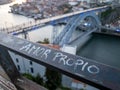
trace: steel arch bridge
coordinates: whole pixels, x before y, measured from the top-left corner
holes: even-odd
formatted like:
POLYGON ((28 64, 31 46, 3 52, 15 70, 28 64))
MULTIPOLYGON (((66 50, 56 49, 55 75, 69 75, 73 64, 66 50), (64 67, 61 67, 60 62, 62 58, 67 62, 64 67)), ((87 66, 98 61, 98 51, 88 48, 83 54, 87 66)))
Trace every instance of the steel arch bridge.
POLYGON ((79 25, 80 29, 81 28, 82 31, 84 28, 85 32, 84 34, 90 33, 88 34, 90 34, 95 31, 98 30, 100 30, 101 24, 99 17, 95 14, 97 13, 93 11, 92 12, 88 12, 79 14, 80 15, 72 16, 71 18, 67 24, 58 36, 58 37, 55 38, 53 42, 53 44, 59 44, 61 46, 65 45, 63 44, 68 44, 70 40, 70 38, 71 38, 73 33, 79 25))
POLYGON ((101 6, 103 7, 99 7, 88 9, 86 10, 73 12, 61 15, 48 18, 42 19, 40 20, 27 22, 20 25, 12 26, 13 27, 8 27, 1 29, 0 30, 2 32, 10 33, 14 35, 18 35, 22 33, 24 33, 23 30, 27 32, 40 28, 46 25, 53 25, 53 26, 58 23, 61 22, 66 21, 64 22, 68 22, 71 18, 72 17, 82 14, 86 13, 95 12, 101 12, 106 10, 110 7, 108 6, 101 6))

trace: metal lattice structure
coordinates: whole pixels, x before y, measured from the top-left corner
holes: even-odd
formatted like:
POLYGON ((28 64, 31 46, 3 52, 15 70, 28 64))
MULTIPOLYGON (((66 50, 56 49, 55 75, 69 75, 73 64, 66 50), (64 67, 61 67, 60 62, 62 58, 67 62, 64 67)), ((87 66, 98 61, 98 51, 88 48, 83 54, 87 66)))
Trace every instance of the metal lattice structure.
POLYGON ((59 44, 61 46, 65 45, 63 44, 68 44, 71 37, 72 37, 72 33, 75 31, 78 26, 82 26, 81 27, 84 25, 84 28, 85 26, 87 33, 88 31, 92 33, 91 31, 92 29, 94 33, 96 27, 96 30, 99 30, 101 25, 101 23, 97 15, 93 12, 88 12, 86 13, 81 13, 83 14, 73 16, 69 21, 65 27, 59 35, 54 41, 53 43, 55 44, 59 44), (86 27, 84 24, 87 24, 86 27))

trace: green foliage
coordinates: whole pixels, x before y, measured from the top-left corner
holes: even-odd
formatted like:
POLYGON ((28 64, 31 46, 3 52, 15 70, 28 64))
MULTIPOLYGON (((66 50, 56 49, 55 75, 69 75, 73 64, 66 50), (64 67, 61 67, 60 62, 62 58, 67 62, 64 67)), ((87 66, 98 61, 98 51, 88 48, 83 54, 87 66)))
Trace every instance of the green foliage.
POLYGON ((24 72, 23 76, 37 83, 37 84, 44 85, 43 81, 43 77, 42 79, 41 77, 38 73, 36 77, 32 76, 31 74, 25 73, 24 72))
POLYGON ((43 81, 43 77, 42 79, 41 77, 38 73, 37 76, 35 78, 35 82, 36 82, 41 85, 44 85, 43 81))
MULTIPOLYGON (((44 82, 42 77, 41 77, 38 73, 36 77, 35 75, 35 77, 28 73, 24 73, 23 76, 37 83, 38 84, 39 84, 49 89, 50 90, 58 90, 56 89, 60 90, 58 89, 63 90, 73 90, 67 87, 63 87, 61 84, 62 77, 61 74, 55 71, 47 69, 46 72, 45 77, 46 75, 46 79, 47 79, 45 83, 44 82)), ((79 90, 83 90, 85 89, 81 89, 79 90)))
POLYGON ((64 90, 73 90, 67 87, 62 87, 59 89, 64 90))
POLYGON ((47 80, 46 79, 45 86, 45 87, 49 89, 50 90, 55 90, 62 85, 61 84, 62 77, 60 73, 49 69, 47 68, 45 75, 47 80))
POLYGON ((106 17, 114 11, 116 11, 114 9, 110 8, 104 12, 101 13, 101 18, 105 19, 106 17))
POLYGON ((87 90, 83 88, 82 88, 79 90, 87 90))
POLYGON ((35 76, 34 78, 31 74, 25 73, 24 72, 23 76, 33 81, 35 81, 35 76))
POLYGON ((101 21, 103 25, 113 23, 117 21, 115 20, 118 20, 120 16, 120 8, 114 8, 110 7, 109 9, 104 12, 101 13, 101 21))
POLYGON ((49 44, 49 39, 47 38, 44 39, 44 44, 49 44))
POLYGON ((42 43, 42 41, 37 41, 37 43, 45 44, 49 44, 49 39, 47 38, 45 38, 42 43))
POLYGON ((35 77, 28 73, 24 73, 23 76, 37 83, 38 84, 39 84, 49 89, 50 90, 57 90, 55 89, 60 88, 60 90, 72 90, 70 88, 64 87, 61 85, 62 77, 62 75, 58 72, 51 70, 47 68, 46 70, 45 77, 46 77, 46 81, 44 82, 42 77, 41 77, 38 73, 35 77))

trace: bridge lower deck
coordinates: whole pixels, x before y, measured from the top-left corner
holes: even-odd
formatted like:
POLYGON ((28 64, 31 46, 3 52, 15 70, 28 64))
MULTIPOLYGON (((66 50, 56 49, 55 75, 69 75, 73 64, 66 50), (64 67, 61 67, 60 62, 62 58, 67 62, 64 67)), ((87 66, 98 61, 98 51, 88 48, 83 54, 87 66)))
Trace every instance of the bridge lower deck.
POLYGON ((101 34, 96 34, 94 33, 90 39, 78 50, 77 55, 79 55, 90 59, 95 60, 98 62, 100 62, 114 67, 119 68, 120 68, 120 52, 119 54, 120 48, 120 36, 111 35, 101 34))

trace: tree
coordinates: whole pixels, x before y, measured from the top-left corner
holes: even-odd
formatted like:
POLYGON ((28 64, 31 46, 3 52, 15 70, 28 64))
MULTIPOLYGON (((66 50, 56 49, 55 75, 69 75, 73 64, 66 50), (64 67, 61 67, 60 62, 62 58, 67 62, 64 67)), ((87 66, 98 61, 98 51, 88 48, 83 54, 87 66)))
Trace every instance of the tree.
POLYGON ((41 78, 41 77, 38 73, 37 76, 35 78, 35 82, 36 82, 41 85, 44 85, 43 78, 41 78))
POLYGON ((49 44, 49 39, 47 38, 45 38, 43 42, 45 43, 43 44, 49 44))
POLYGON ((30 80, 35 81, 35 76, 34 78, 31 74, 27 73, 25 73, 22 75, 30 80))
POLYGON ((46 83, 45 81, 46 86, 44 86, 50 90, 56 90, 56 88, 61 87, 61 85, 62 77, 60 73, 53 70, 51 70, 47 68, 46 71, 45 75, 46 77, 46 83))
POLYGON ((37 41, 37 43, 45 44, 49 44, 49 39, 48 38, 44 38, 43 42, 41 41, 37 41))
POLYGON ((37 84, 44 85, 43 79, 38 73, 36 77, 35 77, 28 73, 24 73, 23 76, 29 79, 30 80, 31 80, 37 83, 37 84))

